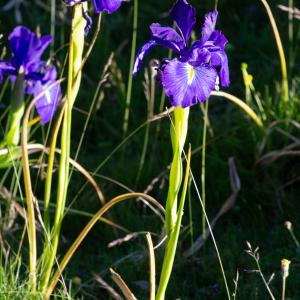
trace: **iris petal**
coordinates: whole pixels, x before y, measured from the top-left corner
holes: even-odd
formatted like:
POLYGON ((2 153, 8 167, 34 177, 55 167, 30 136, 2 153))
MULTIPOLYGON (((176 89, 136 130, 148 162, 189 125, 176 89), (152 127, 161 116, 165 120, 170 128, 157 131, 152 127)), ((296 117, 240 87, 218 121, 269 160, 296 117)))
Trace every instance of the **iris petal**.
POLYGON ((184 43, 182 39, 178 33, 174 29, 167 27, 162 26, 158 23, 153 23, 150 28, 152 35, 152 39, 143 46, 139 51, 136 57, 132 73, 133 76, 138 72, 142 64, 143 59, 154 46, 159 45, 170 49, 176 52, 180 53, 184 48, 184 43))
POLYGON ((99 13, 103 11, 106 11, 111 14, 112 13, 116 11, 121 5, 122 0, 93 0, 94 8, 96 13, 99 13))
POLYGON ((180 52, 184 47, 184 43, 181 37, 180 36, 173 28, 161 26, 159 23, 153 23, 150 27, 152 34, 152 39, 158 44, 173 50, 177 52, 180 52))
POLYGON ((1 84, 2 79, 4 74, 7 74, 12 75, 17 73, 17 70, 13 67, 15 66, 12 66, 10 62, 0 61, 0 80, 1 78, 0 82, 1 84))
POLYGON ((228 42, 227 38, 220 32, 222 31, 216 30, 214 31, 213 31, 209 39, 208 43, 211 42, 213 43, 213 45, 217 46, 223 49, 228 42))
POLYGON ((24 93, 37 97, 41 92, 45 92, 35 103, 38 112, 41 118, 42 123, 47 123, 52 117, 57 107, 59 99, 61 95, 61 89, 58 83, 54 84, 57 76, 56 68, 48 66, 45 61, 41 60, 41 56, 53 38, 50 36, 45 36, 40 38, 34 33, 25 27, 17 26, 9 36, 9 40, 12 52, 12 58, 8 61, 0 61, 0 82, 4 74, 9 75, 10 80, 14 84, 17 75, 21 67, 24 71, 24 77, 26 83, 24 93), (53 83, 54 85, 49 89, 49 88, 53 83))
POLYGON ((54 85, 53 87, 49 89, 49 86, 55 83, 55 82, 48 81, 45 85, 42 85, 40 81, 36 85, 34 95, 35 97, 39 95, 42 91, 46 92, 36 101, 35 106, 39 115, 40 115, 42 123, 45 124, 51 120, 56 110, 61 94, 61 89, 59 84, 54 85))
POLYGON ((215 30, 211 35, 209 39, 204 45, 204 46, 211 54, 211 62, 210 62, 213 67, 219 68, 219 72, 221 84, 222 86, 226 87, 230 85, 229 75, 228 60, 227 55, 224 50, 224 48, 228 41, 227 40, 225 36, 219 31, 215 30))
MULTIPOLYGON (((215 30, 210 34, 209 39, 205 41, 206 37, 203 35, 202 39, 195 42, 192 46, 190 52, 194 54, 201 53, 204 49, 210 53, 210 57, 209 62, 212 67, 218 68, 221 84, 224 88, 230 85, 228 62, 227 54, 224 49, 228 41, 224 35, 219 30, 215 30)), ((211 29, 215 27, 212 25, 211 29)))
POLYGON ((169 98, 173 106, 187 107, 206 100, 209 96, 212 90, 214 89, 217 76, 216 70, 208 65, 205 64, 194 67, 187 62, 183 62, 178 59, 173 59, 166 64, 162 72, 162 83, 166 94, 169 98))
POLYGON ((45 90, 45 93, 36 101, 35 106, 41 118, 42 123, 44 124, 50 121, 54 114, 56 110, 61 94, 61 89, 59 84, 54 84, 57 77, 57 72, 55 67, 48 67, 48 68, 42 79, 37 81, 31 80, 27 81, 26 93, 31 94, 36 97, 45 90), (49 89, 50 85, 52 87, 49 89))
POLYGON ((191 65, 196 66, 203 64, 207 64, 210 62, 211 58, 211 54, 208 49, 204 48, 193 48, 195 49, 191 49, 188 53, 188 58, 187 60, 191 65))
POLYGON ((75 5, 76 4, 81 3, 84 1, 82 0, 64 0, 65 4, 71 6, 75 5))
POLYGON ((170 16, 175 22, 181 33, 186 45, 187 45, 192 31, 195 25, 196 21, 196 10, 189 4, 188 4, 186 0, 178 0, 172 8, 170 12, 170 16))
POLYGON ((132 72, 132 75, 135 76, 138 71, 139 71, 142 65, 144 57, 145 57, 152 48, 156 45, 157 45, 155 41, 153 40, 151 40, 145 44, 139 51, 137 54, 134 64, 132 72))
POLYGON ((25 27, 21 26, 17 26, 10 35, 9 38, 11 49, 14 55, 12 59, 12 63, 18 68, 22 65, 26 68, 26 64, 30 64, 31 62, 39 60, 47 47, 52 40, 52 36, 45 36, 39 39, 36 34, 35 34, 25 27))
POLYGON ((201 30, 202 34, 201 42, 204 43, 208 40, 215 29, 216 22, 217 22, 218 13, 215 9, 214 11, 210 12, 205 15, 205 18, 204 23, 201 30))
POLYGON ((229 74, 228 59, 226 54, 224 50, 219 50, 221 51, 212 52, 211 55, 211 65, 214 67, 220 68, 219 74, 220 76, 221 85, 224 87, 228 87, 230 84, 229 74))

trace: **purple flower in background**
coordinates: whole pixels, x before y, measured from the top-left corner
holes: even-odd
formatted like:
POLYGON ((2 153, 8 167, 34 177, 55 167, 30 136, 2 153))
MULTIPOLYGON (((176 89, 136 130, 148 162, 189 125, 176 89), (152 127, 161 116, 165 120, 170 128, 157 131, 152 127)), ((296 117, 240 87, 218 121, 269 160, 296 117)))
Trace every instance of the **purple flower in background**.
POLYGON ((112 13, 116 11, 121 5, 122 0, 93 0, 93 2, 94 8, 96 13, 99 13, 103 11, 107 11, 108 13, 112 13))
POLYGON ((27 86, 27 93, 32 94, 35 98, 44 91, 44 94, 36 101, 35 106, 43 124, 49 122, 52 118, 55 112, 58 105, 61 94, 61 89, 59 84, 55 84, 57 77, 57 72, 55 67, 46 67, 43 78, 39 81, 33 82, 32 86, 29 85, 30 81, 27 86), (53 86, 50 88, 48 87, 53 86))
POLYGON ((218 88, 219 81, 224 88, 230 84, 229 77, 228 60, 224 48, 228 41, 221 32, 215 29, 218 13, 217 11, 213 11, 206 14, 204 23, 201 30, 202 35, 201 39, 196 41, 189 48, 188 45, 191 33, 196 23, 196 10, 184 0, 178 0, 170 11, 170 16, 175 22, 179 33, 171 27, 164 27, 157 23, 153 23, 150 27, 152 37, 140 50, 137 55, 132 73, 135 75, 141 67, 143 59, 146 55, 154 46, 159 45, 171 49, 180 56, 171 60, 167 59, 162 61, 158 68, 158 76, 164 88, 166 94, 169 98, 173 106, 188 107, 197 103, 205 101, 209 96, 213 89, 218 88))
MULTIPOLYGON (((94 9, 96 13, 100 13, 104 11, 106 11, 110 14, 113 13, 120 7, 122 2, 127 0, 91 0, 93 3, 94 9)), ((70 6, 87 1, 88 0, 64 0, 66 4, 70 6)))
POLYGON ((25 27, 21 26, 17 26, 9 36, 9 40, 12 56, 8 61, 0 61, 0 83, 2 80, 4 75, 8 75, 13 84, 21 71, 24 75, 25 83, 25 93, 29 95, 37 96, 41 91, 46 90, 45 94, 38 99, 35 105, 43 123, 47 123, 52 117, 57 107, 58 102, 61 95, 60 85, 56 84, 49 90, 46 89, 56 81, 57 75, 55 67, 48 66, 46 62, 41 60, 41 56, 49 44, 52 40, 52 37, 48 35, 40 38, 34 33, 25 27))
MULTIPOLYGON (((94 8, 95 12, 99 14, 100 13, 104 11, 108 12, 110 14, 115 12, 121 6, 122 2, 126 1, 130 1, 128 0, 91 0, 93 3, 94 8)), ((85 34, 87 35, 92 26, 92 20, 89 16, 87 12, 82 7, 83 16, 87 23, 85 30, 85 34)), ((73 6, 73 5, 85 2, 90 0, 64 0, 65 4, 69 6, 73 6)))

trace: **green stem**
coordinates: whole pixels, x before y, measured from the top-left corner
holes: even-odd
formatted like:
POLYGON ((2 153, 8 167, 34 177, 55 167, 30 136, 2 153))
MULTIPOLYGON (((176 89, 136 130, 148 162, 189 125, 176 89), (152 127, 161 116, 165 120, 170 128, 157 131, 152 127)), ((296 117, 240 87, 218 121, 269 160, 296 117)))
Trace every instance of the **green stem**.
MULTIPOLYGON (((26 213, 29 247, 29 280, 31 291, 35 293, 36 287, 36 268, 37 260, 36 237, 34 202, 31 179, 28 154, 26 149, 27 139, 27 128, 25 124, 29 117, 27 112, 24 121, 22 136, 22 163, 24 183, 26 199, 27 209, 26 213)), ((14 86, 10 108, 8 126, 8 132, 5 138, 8 146, 12 145, 15 146, 19 144, 20 136, 21 119, 22 119, 24 112, 24 69, 21 67, 14 86)), ((14 162, 12 159, 12 163, 14 167, 14 162)))
POLYGON ((137 34, 138 18, 138 0, 134 0, 134 4, 133 25, 132 42, 131 55, 130 64, 128 81, 125 108, 124 120, 123 127, 123 135, 126 136, 128 128, 129 117, 130 113, 130 109, 132 90, 132 71, 135 57, 136 49, 137 34))
POLYGON ((181 157, 187 134, 188 124, 189 108, 184 109, 180 107, 176 107, 174 110, 174 124, 171 125, 170 132, 171 137, 173 152, 173 158, 169 178, 169 187, 166 205, 166 232, 168 236, 173 229, 177 218, 177 198, 181 184, 182 178, 182 162, 181 157))
POLYGON ((293 16, 293 11, 292 13, 293 7, 294 5, 293 0, 289 0, 289 9, 288 18, 289 24, 288 28, 289 44, 289 70, 291 74, 293 67, 293 57, 294 57, 293 53, 293 49, 294 43, 293 44, 294 38, 293 39, 294 35, 293 16))
POLYGON ((174 110, 174 123, 171 124, 170 132, 173 151, 173 158, 169 178, 169 187, 166 205, 166 217, 165 224, 167 237, 167 245, 164 258, 160 281, 156 298, 158 300, 162 300, 165 298, 165 294, 171 273, 175 256, 180 226, 177 228, 179 223, 181 223, 181 210, 184 203, 187 182, 184 184, 185 188, 183 190, 179 210, 177 211, 177 200, 182 180, 182 160, 181 158, 187 134, 188 124, 189 108, 176 107, 174 110))
POLYGON ((297 247, 298 248, 300 248, 300 245, 298 240, 292 228, 291 230, 289 230, 290 233, 293 240, 297 247))
POLYGON ((44 205, 44 223, 47 235, 48 234, 50 234, 50 216, 49 209, 51 193, 53 168, 55 156, 55 152, 57 141, 59 131, 62 120, 63 114, 64 116, 64 111, 62 111, 58 120, 55 127, 52 137, 51 141, 49 154, 48 161, 47 171, 45 184, 44 205))
POLYGON ((34 204, 34 200, 32 188, 29 159, 28 155, 27 146, 28 134, 27 130, 28 118, 29 120, 30 107, 26 112, 23 120, 22 143, 22 164, 24 183, 26 199, 27 209, 26 215, 27 219, 28 236, 29 244, 29 268, 30 272, 29 277, 30 288, 32 292, 36 292, 36 269, 37 259, 36 238, 35 215, 34 204))
POLYGON ((190 179, 188 189, 188 194, 189 216, 189 227, 190 235, 191 247, 193 254, 193 259, 194 257, 194 239, 193 222, 192 204, 191 189, 191 185, 192 181, 190 179))
POLYGON ((53 38, 53 42, 51 44, 51 56, 52 56, 54 52, 55 38, 55 26, 56 10, 56 0, 51 0, 51 18, 50 33, 53 38))
POLYGON ((20 133, 21 121, 24 114, 25 105, 24 102, 24 69, 21 67, 18 75, 16 79, 12 93, 7 125, 5 136, 5 141, 7 145, 12 146, 18 146, 20 139, 20 133))
POLYGON ((218 0, 215 0, 215 10, 217 10, 218 6, 218 0))
POLYGON ((275 298, 263 274, 260 266, 259 261, 256 257, 254 257, 258 270, 259 273, 266 288, 272 300, 275 300, 275 298))
POLYGON ((165 295, 166 289, 171 275, 174 262, 175 258, 178 241, 183 213, 184 206, 185 202, 189 178, 190 167, 191 151, 191 147, 189 147, 189 151, 187 157, 187 163, 185 175, 179 207, 175 225, 173 230, 168 238, 163 264, 160 281, 157 294, 156 296, 156 300, 165 300, 165 295))
MULTIPOLYGON (((57 195, 56 208, 52 234, 51 244, 48 249, 52 248, 49 256, 46 255, 45 271, 42 283, 41 289, 44 293, 47 287, 56 255, 59 241, 60 233, 64 212, 67 194, 69 179, 69 164, 70 150, 71 134, 72 112, 72 108, 75 100, 78 93, 82 75, 77 73, 81 71, 82 56, 84 43, 84 35, 85 21, 82 15, 82 9, 81 5, 75 5, 73 9, 72 27, 71 31, 69 51, 68 77, 67 90, 67 99, 66 110, 64 116, 61 135, 61 152, 59 168, 57 195)), ((86 10, 86 2, 84 8, 86 10)))
POLYGON ((286 276, 283 276, 282 287, 282 300, 285 300, 286 288, 286 276))
POLYGON ((206 184, 205 180, 206 178, 206 147, 207 135, 208 115, 208 107, 209 101, 206 101, 204 111, 204 122, 203 129, 202 150, 202 157, 201 172, 201 176, 202 196, 203 207, 202 214, 202 232, 203 240, 207 239, 206 238, 206 220, 205 216, 204 211, 206 211, 206 188, 205 190, 206 184))
POLYGON ((225 92, 221 92, 213 91, 211 92, 211 96, 223 97, 231 101, 237 105, 243 110, 247 113, 247 114, 257 125, 263 132, 264 130, 264 125, 262 121, 256 113, 243 101, 235 96, 225 92))

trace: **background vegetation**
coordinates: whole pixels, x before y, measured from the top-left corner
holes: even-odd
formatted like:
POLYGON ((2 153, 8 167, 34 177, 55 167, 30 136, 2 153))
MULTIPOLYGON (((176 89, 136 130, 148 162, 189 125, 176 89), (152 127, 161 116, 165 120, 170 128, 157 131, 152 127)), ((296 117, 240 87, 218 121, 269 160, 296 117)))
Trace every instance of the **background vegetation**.
MULTIPOLYGON (((229 40, 228 52, 232 86, 225 91, 246 100, 245 87, 240 64, 246 63, 253 78, 252 108, 264 117, 265 133, 261 131, 236 105, 222 98, 212 96, 209 101, 209 115, 210 125, 207 138, 206 159, 206 199, 208 216, 212 220, 231 193, 228 159, 233 157, 242 186, 234 205, 215 225, 214 232, 224 263, 225 270, 232 289, 237 270, 239 275, 237 299, 267 299, 268 293, 256 269, 255 261, 245 252, 247 240, 255 247, 259 246, 261 268, 267 279, 274 273, 270 286, 277 300, 281 292, 281 275, 280 260, 285 257, 292 261, 287 287, 287 296, 291 299, 300 299, 299 249, 284 226, 286 219, 292 222, 296 236, 300 234, 299 193, 299 133, 300 67, 299 62, 300 20, 293 19, 294 39, 289 39, 288 28, 288 14, 278 8, 278 4, 288 5, 287 1, 269 1, 282 37, 288 64, 290 95, 289 104, 283 108, 280 90, 280 64, 273 33, 266 13, 260 1, 248 0, 241 1, 221 0, 218 7, 220 13, 218 26, 229 40), (260 99, 264 110, 259 112, 254 95, 260 99), (281 150, 294 150, 289 155, 281 150)), ((73 120, 72 155, 74 158, 83 133, 85 137, 77 159, 91 173, 99 166, 95 178, 107 200, 127 190, 145 191, 164 204, 167 191, 168 166, 171 160, 171 145, 169 141, 169 117, 150 123, 149 138, 144 164, 140 164, 143 149, 146 126, 134 131, 147 120, 149 102, 145 97, 143 83, 145 79, 142 71, 133 80, 132 98, 128 133, 124 137, 123 122, 131 49, 131 40, 133 9, 132 3, 124 3, 118 13, 103 16, 100 35, 86 66, 73 120), (112 54, 106 77, 97 94, 97 86, 103 78, 103 69, 112 54), (84 125, 94 96, 96 103, 85 132, 84 125), (121 147, 117 148, 131 132, 134 132, 121 147)), ((110 211, 114 221, 132 231, 142 233, 117 246, 108 248, 109 243, 123 237, 127 234, 100 223, 96 226, 76 254, 65 272, 65 283, 71 297, 78 299, 110 299, 111 294, 101 287, 99 276, 113 286, 109 272, 110 266, 119 272, 139 299, 147 299, 149 286, 148 279, 148 261, 146 241, 142 232, 149 231, 156 233, 155 244, 161 240, 162 224, 158 217, 141 202, 137 204, 122 204, 110 211)), ((210 238, 199 251, 187 258, 183 254, 201 234, 202 212, 195 189, 191 183, 173 274, 166 299, 224 299, 226 295, 215 251, 210 238)), ((14 209, 8 202, 4 192, 13 193, 12 175, 0 169, 1 193, 1 236, 5 238, 5 249, 10 249, 7 260, 3 255, 0 288, 6 286, 5 277, 15 289, 22 284, 25 260, 13 268, 12 262, 22 234, 24 220, 16 211, 12 225, 9 211, 14 209), (17 270, 21 271, 19 277, 15 278, 17 270)), ((59 252, 63 254, 100 204, 91 187, 81 188, 86 180, 74 171, 69 189, 68 204, 70 209, 63 222, 63 245, 59 252)), ((174 1, 151 0, 139 2, 138 33, 137 43, 139 48, 149 38, 149 26, 153 21, 168 24, 167 12, 174 1)), ((20 8, 21 22, 33 30, 38 27, 42 34, 50 33, 51 1, 36 1, 22 1, 20 8)), ((70 18, 69 11, 61 1, 56 2, 55 42, 52 49, 53 59, 63 73, 70 18)), ((192 168, 198 187, 201 187, 201 152, 203 124, 203 115, 200 105, 191 108, 190 127, 187 140, 193 145, 192 168)), ((6 11, 1 4, 0 18, 1 48, 4 53, 8 35, 16 24, 14 7, 6 11)), ((204 13, 213 8, 215 1, 191 1, 198 13, 198 37, 204 13)), ((153 114, 160 113, 161 87, 156 85, 153 114)), ((167 57, 167 50, 154 49, 152 57, 167 57)), ((42 172, 36 182, 35 191, 37 195, 43 194, 38 184, 44 179, 42 172)), ((158 270, 164 253, 161 248, 156 251, 158 270)), ((36 131, 36 137, 47 132, 43 127, 36 131)), ((3 96, 0 114, 8 104, 3 96)), ((26 251, 26 240, 21 251, 26 251)))

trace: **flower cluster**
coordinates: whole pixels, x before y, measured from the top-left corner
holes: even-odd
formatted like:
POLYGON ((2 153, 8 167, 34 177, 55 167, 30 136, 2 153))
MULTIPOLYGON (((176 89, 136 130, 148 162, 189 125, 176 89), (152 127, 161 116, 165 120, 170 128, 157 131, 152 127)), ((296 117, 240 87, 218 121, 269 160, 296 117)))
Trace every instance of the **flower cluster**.
POLYGON ((173 106, 188 107, 197 103, 205 101, 213 90, 218 87, 219 81, 224 88, 230 84, 229 77, 228 60, 224 48, 227 43, 227 39, 220 31, 215 29, 218 13, 217 11, 212 11, 205 15, 205 20, 201 30, 202 36, 200 40, 196 40, 189 48, 189 40, 196 23, 196 10, 185 0, 178 0, 170 11, 170 16, 174 21, 179 32, 170 27, 164 27, 157 23, 153 23, 150 27, 152 37, 140 50, 137 55, 133 70, 133 76, 137 73, 141 67, 143 59, 146 55, 154 46, 159 45, 171 49, 180 56, 173 59, 165 59, 158 67, 158 78, 173 106))
POLYGON ((49 66, 45 61, 41 60, 41 56, 49 44, 52 40, 52 37, 48 35, 40 38, 34 33, 25 27, 21 26, 17 26, 9 36, 9 41, 12 54, 11 58, 6 61, 0 61, 0 82, 2 82, 4 75, 8 75, 13 84, 16 80, 17 76, 21 73, 24 77, 25 83, 25 94, 32 95, 36 97, 44 91, 44 94, 36 101, 35 105, 43 124, 47 123, 53 116, 58 104, 59 99, 61 95, 60 85, 55 83, 57 76, 57 72, 54 66, 49 66))

